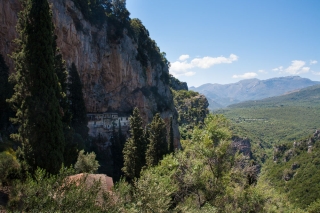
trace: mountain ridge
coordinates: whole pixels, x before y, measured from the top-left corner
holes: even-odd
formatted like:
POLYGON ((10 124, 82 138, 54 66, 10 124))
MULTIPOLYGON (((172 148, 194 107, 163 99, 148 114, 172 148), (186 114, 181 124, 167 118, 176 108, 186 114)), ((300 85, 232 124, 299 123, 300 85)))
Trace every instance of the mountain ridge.
POLYGON ((288 76, 282 77, 268 79, 264 80, 260 80, 256 78, 252 79, 247 79, 234 83, 222 85, 223 84, 212 84, 208 83, 197 87, 191 87, 188 89, 193 90, 205 95, 208 99, 209 103, 217 103, 215 104, 210 104, 209 107, 210 110, 215 110, 221 108, 227 107, 229 105, 236 104, 245 101, 254 100, 258 100, 262 99, 281 95, 310 86, 320 84, 320 82, 311 80, 307 78, 302 78, 299 76, 288 76))

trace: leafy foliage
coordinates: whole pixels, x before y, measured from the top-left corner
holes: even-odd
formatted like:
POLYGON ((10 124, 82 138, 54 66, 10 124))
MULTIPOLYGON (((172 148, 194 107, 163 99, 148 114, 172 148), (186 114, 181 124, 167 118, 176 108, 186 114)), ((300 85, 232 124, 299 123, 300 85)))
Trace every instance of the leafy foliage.
POLYGON ((75 168, 78 173, 95 173, 98 171, 99 165, 98 161, 94 158, 96 158, 96 154, 93 152, 85 154, 84 155, 84 150, 81 150, 79 153, 77 161, 75 165, 75 168))
POLYGON ((281 212, 290 211, 299 212, 299 209, 294 209, 283 196, 278 195, 274 189, 266 182, 250 185, 246 179, 245 169, 239 166, 244 158, 240 155, 234 156, 230 149, 230 139, 231 135, 229 123, 222 115, 209 115, 202 128, 196 128, 194 132, 194 138, 191 140, 185 140, 183 144, 184 149, 164 157, 157 166, 150 167, 142 171, 139 179, 135 179, 133 186, 121 180, 115 188, 114 193, 120 199, 115 199, 113 205, 110 206, 110 210, 116 210, 124 212, 236 212, 281 212))
POLYGON ((104 194, 99 198, 99 195, 101 190, 101 186, 100 182, 95 182, 90 188, 85 184, 86 180, 85 176, 78 181, 71 181, 67 177, 75 173, 73 169, 62 168, 57 175, 49 175, 42 169, 37 169, 33 177, 29 175, 27 179, 23 182, 19 181, 13 187, 8 209, 13 212, 75 212, 73 211, 82 212, 106 212, 106 204, 108 204, 108 195, 104 194), (101 203, 97 203, 98 199, 103 199, 101 203))
POLYGON ((7 151, 5 152, 1 152, 0 155, 0 175, 1 173, 0 180, 0 186, 3 184, 7 184, 12 181, 11 180, 19 177, 20 168, 20 164, 19 163, 14 155, 7 151))
POLYGON ((168 152, 167 134, 165 122, 164 122, 159 113, 157 113, 153 118, 153 119, 150 125, 149 134, 149 143, 146 152, 146 163, 148 167, 156 166, 165 154, 169 153, 168 152))
POLYGON ((301 208, 305 208, 315 202, 320 195, 318 188, 320 187, 320 176, 317 172, 320 168, 320 141, 318 137, 316 138, 313 137, 297 141, 293 144, 289 144, 281 150, 279 147, 276 149, 274 158, 266 162, 263 172, 263 180, 267 179, 271 181, 276 189, 287 196, 292 203, 301 208), (308 153, 308 148, 312 143, 312 151, 308 153))
POLYGON ((192 132, 193 128, 197 125, 202 125, 206 116, 209 112, 208 108, 208 102, 206 98, 198 93, 193 91, 181 90, 176 91, 171 89, 173 95, 174 103, 179 115, 178 120, 179 125, 180 129, 180 132, 182 139, 192 138, 192 132))

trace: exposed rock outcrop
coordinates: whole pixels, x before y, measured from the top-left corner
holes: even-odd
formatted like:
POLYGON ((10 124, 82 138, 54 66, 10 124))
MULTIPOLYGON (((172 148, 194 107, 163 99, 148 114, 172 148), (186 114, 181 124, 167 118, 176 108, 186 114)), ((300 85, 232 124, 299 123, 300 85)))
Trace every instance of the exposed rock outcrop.
MULTIPOLYGON (((58 36, 57 43, 68 66, 74 62, 77 67, 83 86, 84 98, 88 112, 104 112, 108 110, 130 113, 134 107, 138 107, 145 123, 151 122, 153 116, 156 112, 160 112, 162 118, 169 124, 170 117, 173 117, 173 124, 175 143, 175 147, 180 147, 180 136, 177 121, 178 115, 174 105, 172 95, 168 83, 165 82, 163 75, 168 75, 168 68, 159 64, 152 64, 149 61, 147 69, 143 68, 140 62, 136 59, 138 46, 133 39, 128 36, 125 29, 123 31, 123 36, 116 41, 110 41, 108 38, 108 27, 106 23, 98 28, 84 19, 82 14, 71 0, 49 0, 52 6, 53 14, 53 21, 55 25, 55 34, 58 36)), ((13 62, 7 55, 12 53, 14 47, 13 40, 18 36, 15 28, 17 21, 17 15, 21 7, 18 0, 1 0, 0 9, 0 52, 4 57, 6 62, 9 66, 12 73, 13 71, 13 62)))
POLYGON ((171 74, 170 77, 169 83, 170 87, 174 90, 188 90, 188 86, 186 82, 182 82, 173 76, 171 74))
POLYGON ((247 138, 242 138, 235 136, 232 139, 232 148, 234 153, 236 153, 238 151, 244 155, 250 157, 250 158, 252 157, 251 148, 251 144, 249 139, 247 138))
POLYGON ((315 129, 315 133, 310 137, 306 139, 298 141, 294 141, 292 145, 292 146, 288 144, 284 144, 276 145, 274 149, 273 159, 275 163, 278 163, 281 158, 283 162, 287 162, 295 156, 299 155, 300 151, 305 151, 309 153, 311 153, 315 142, 320 140, 320 131, 315 129))

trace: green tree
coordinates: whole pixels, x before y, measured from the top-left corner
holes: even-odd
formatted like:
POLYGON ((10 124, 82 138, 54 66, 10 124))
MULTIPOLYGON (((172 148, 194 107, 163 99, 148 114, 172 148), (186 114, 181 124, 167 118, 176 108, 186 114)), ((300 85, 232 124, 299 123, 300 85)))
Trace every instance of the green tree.
POLYGON ((52 16, 47 0, 24 0, 22 3, 23 9, 19 14, 19 19, 17 29, 20 36, 16 43, 18 47, 16 51, 12 56, 15 62, 16 73, 10 78, 14 84, 14 93, 10 101, 16 113, 16 117, 11 120, 19 126, 18 133, 11 136, 22 144, 23 157, 33 171, 38 167, 44 168, 50 173, 57 173, 63 162, 63 155, 65 143, 63 132, 62 117, 62 112, 59 105, 59 98, 61 89, 58 83, 58 79, 54 69, 54 42, 52 16))
POLYGON ((11 112, 10 108, 6 102, 6 99, 10 98, 13 92, 13 90, 12 86, 8 81, 9 73, 9 69, 4 60, 2 55, 0 53, 0 130, 6 127, 6 126, 9 122, 9 114, 11 114, 11 112))
POLYGON ((169 144, 168 148, 168 152, 170 153, 174 152, 174 141, 173 126, 173 122, 172 124, 173 119, 174 118, 170 117, 170 126, 169 133, 168 137, 169 135, 168 144, 169 142, 168 146, 169 144))
POLYGON ((124 165, 122 169, 126 177, 130 180, 132 180, 139 177, 142 168, 145 164, 146 141, 144 137, 142 123, 143 125, 142 119, 140 116, 139 111, 136 107, 133 111, 133 115, 129 118, 130 124, 130 131, 131 135, 129 139, 125 143, 123 151, 124 165))
POLYGON ((113 167, 113 181, 116 182, 120 180, 120 178, 123 174, 122 169, 124 162, 123 158, 123 154, 122 154, 125 142, 125 137, 122 132, 121 129, 121 124, 119 120, 118 131, 115 130, 115 126, 113 126, 113 136, 111 140, 112 144, 111 149, 112 149, 113 167))
POLYGON ((84 175, 82 177, 75 179, 69 177, 76 172, 71 168, 65 168, 63 167, 57 175, 50 175, 44 170, 38 168, 32 176, 28 175, 24 181, 18 181, 11 187, 11 198, 7 207, 8 211, 13 212, 108 212, 107 208, 110 205, 107 192, 103 188, 100 181, 92 181, 88 176, 84 175))
POLYGON ((150 134, 149 138, 150 144, 149 142, 148 147, 146 153, 146 162, 148 167, 154 166, 158 165, 159 161, 163 158, 164 155, 168 153, 168 149, 167 136, 166 126, 164 120, 161 118, 159 113, 158 113, 153 117, 153 121, 150 125, 150 134))
POLYGON ((83 149, 84 145, 78 141, 83 141, 82 138, 75 134, 74 130, 70 127, 72 115, 69 108, 69 103, 67 95, 68 84, 67 82, 68 74, 65 62, 62 57, 60 50, 57 46, 56 41, 57 37, 54 35, 54 44, 53 48, 55 57, 54 58, 54 66, 55 72, 58 78, 59 84, 61 89, 58 97, 60 108, 63 112, 62 115, 62 119, 63 129, 65 141, 65 149, 63 154, 64 156, 64 165, 68 167, 76 162, 79 150, 83 149))
POLYGON ((68 86, 69 94, 68 98, 70 102, 70 109, 72 116, 71 125, 74 129, 76 133, 80 134, 84 140, 87 140, 88 136, 88 129, 87 125, 88 121, 87 119, 85 103, 83 97, 82 86, 78 72, 76 67, 74 63, 73 62, 69 71, 69 76, 68 80, 69 84, 68 86))
POLYGON ((113 15, 120 23, 125 24, 129 22, 130 20, 130 14, 128 10, 126 8, 126 0, 112 0, 112 5, 113 15))
POLYGON ((96 159, 96 154, 93 152, 85 154, 84 155, 84 150, 81 150, 79 153, 77 161, 75 165, 75 168, 78 173, 95 173, 97 172, 100 165, 96 159))

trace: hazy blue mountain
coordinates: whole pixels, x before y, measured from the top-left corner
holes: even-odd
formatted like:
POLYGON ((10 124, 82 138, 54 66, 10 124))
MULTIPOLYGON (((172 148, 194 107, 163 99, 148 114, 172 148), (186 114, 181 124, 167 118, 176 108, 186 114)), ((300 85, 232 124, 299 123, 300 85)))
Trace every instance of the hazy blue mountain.
POLYGON ((255 100, 247 101, 235 104, 229 105, 228 108, 249 108, 256 107, 254 108, 272 107, 295 106, 312 107, 316 107, 320 106, 320 84, 319 84, 317 85, 316 85, 304 88, 287 94, 279 96, 267 98, 259 100, 255 100))
POLYGON ((213 110, 218 108, 222 108, 232 104, 240 103, 241 102, 251 100, 257 100, 281 95, 297 90, 307 87, 315 85, 320 84, 320 82, 311 80, 306 78, 302 78, 298 76, 290 76, 286 77, 274 78, 265 80, 253 79, 242 80, 236 83, 222 85, 220 84, 205 84, 198 87, 191 87, 188 89, 195 91, 205 95, 209 101, 209 109, 213 110))

